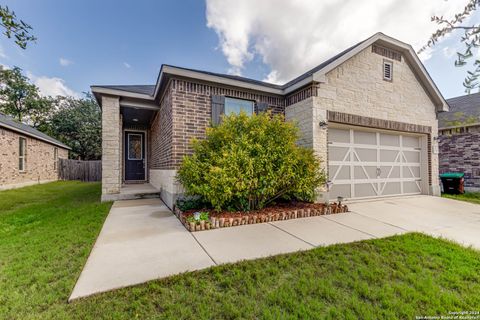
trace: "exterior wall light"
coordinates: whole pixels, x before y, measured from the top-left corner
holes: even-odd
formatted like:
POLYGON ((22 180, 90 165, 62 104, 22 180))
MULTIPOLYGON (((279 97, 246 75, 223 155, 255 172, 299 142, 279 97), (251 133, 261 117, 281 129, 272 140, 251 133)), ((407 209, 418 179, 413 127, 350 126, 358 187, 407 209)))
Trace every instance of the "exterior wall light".
POLYGON ((326 121, 323 120, 319 122, 320 129, 321 127, 322 129, 327 127, 328 125, 326 121))

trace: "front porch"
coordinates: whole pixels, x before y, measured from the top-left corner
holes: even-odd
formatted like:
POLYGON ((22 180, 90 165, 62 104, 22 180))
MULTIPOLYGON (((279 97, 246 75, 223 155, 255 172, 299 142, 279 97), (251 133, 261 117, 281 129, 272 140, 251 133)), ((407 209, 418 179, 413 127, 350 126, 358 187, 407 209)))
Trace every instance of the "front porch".
POLYGON ((148 101, 144 99, 106 96, 102 96, 102 129, 103 149, 102 168, 103 172, 102 181, 102 201, 126 200, 159 197, 166 203, 168 207, 172 208, 179 190, 175 181, 176 170, 165 165, 160 161, 165 155, 167 151, 162 145, 168 145, 169 139, 162 130, 157 118, 160 108, 155 101, 148 101))

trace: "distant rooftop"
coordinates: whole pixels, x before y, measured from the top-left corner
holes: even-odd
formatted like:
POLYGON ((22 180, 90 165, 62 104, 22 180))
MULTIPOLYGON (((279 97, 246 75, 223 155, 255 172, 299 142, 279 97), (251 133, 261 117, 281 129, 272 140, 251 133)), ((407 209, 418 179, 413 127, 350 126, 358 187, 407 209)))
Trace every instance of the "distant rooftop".
POLYGON ((446 100, 450 108, 448 112, 439 113, 438 117, 439 119, 439 128, 462 126, 468 124, 480 123, 480 93, 473 93, 475 94, 470 94, 452 98, 446 100))
POLYGON ((28 125, 22 123, 16 120, 9 116, 0 113, 0 127, 2 127, 25 134, 26 135, 39 139, 66 149, 71 149, 71 148, 57 140, 51 137, 28 125))

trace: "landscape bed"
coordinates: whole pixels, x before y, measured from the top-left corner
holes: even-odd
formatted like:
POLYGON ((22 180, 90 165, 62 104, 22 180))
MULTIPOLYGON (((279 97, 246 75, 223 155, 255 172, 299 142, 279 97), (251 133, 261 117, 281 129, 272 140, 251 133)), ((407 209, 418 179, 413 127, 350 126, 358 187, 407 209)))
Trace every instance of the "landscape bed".
POLYGON ((208 230, 212 229, 237 226, 260 223, 301 218, 324 215, 348 212, 348 207, 340 202, 327 204, 323 203, 301 203, 293 203, 276 205, 259 210, 247 212, 239 212, 217 211, 209 209, 197 210, 191 210, 183 211, 176 207, 175 214, 188 231, 192 232, 208 230))

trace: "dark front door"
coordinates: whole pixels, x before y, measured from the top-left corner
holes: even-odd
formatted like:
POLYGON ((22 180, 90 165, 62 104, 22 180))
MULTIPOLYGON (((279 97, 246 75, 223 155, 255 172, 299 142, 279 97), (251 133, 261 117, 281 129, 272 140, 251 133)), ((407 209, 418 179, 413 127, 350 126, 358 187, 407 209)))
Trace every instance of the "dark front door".
POLYGON ((145 180, 145 134, 142 132, 135 132, 125 131, 125 180, 145 180))

